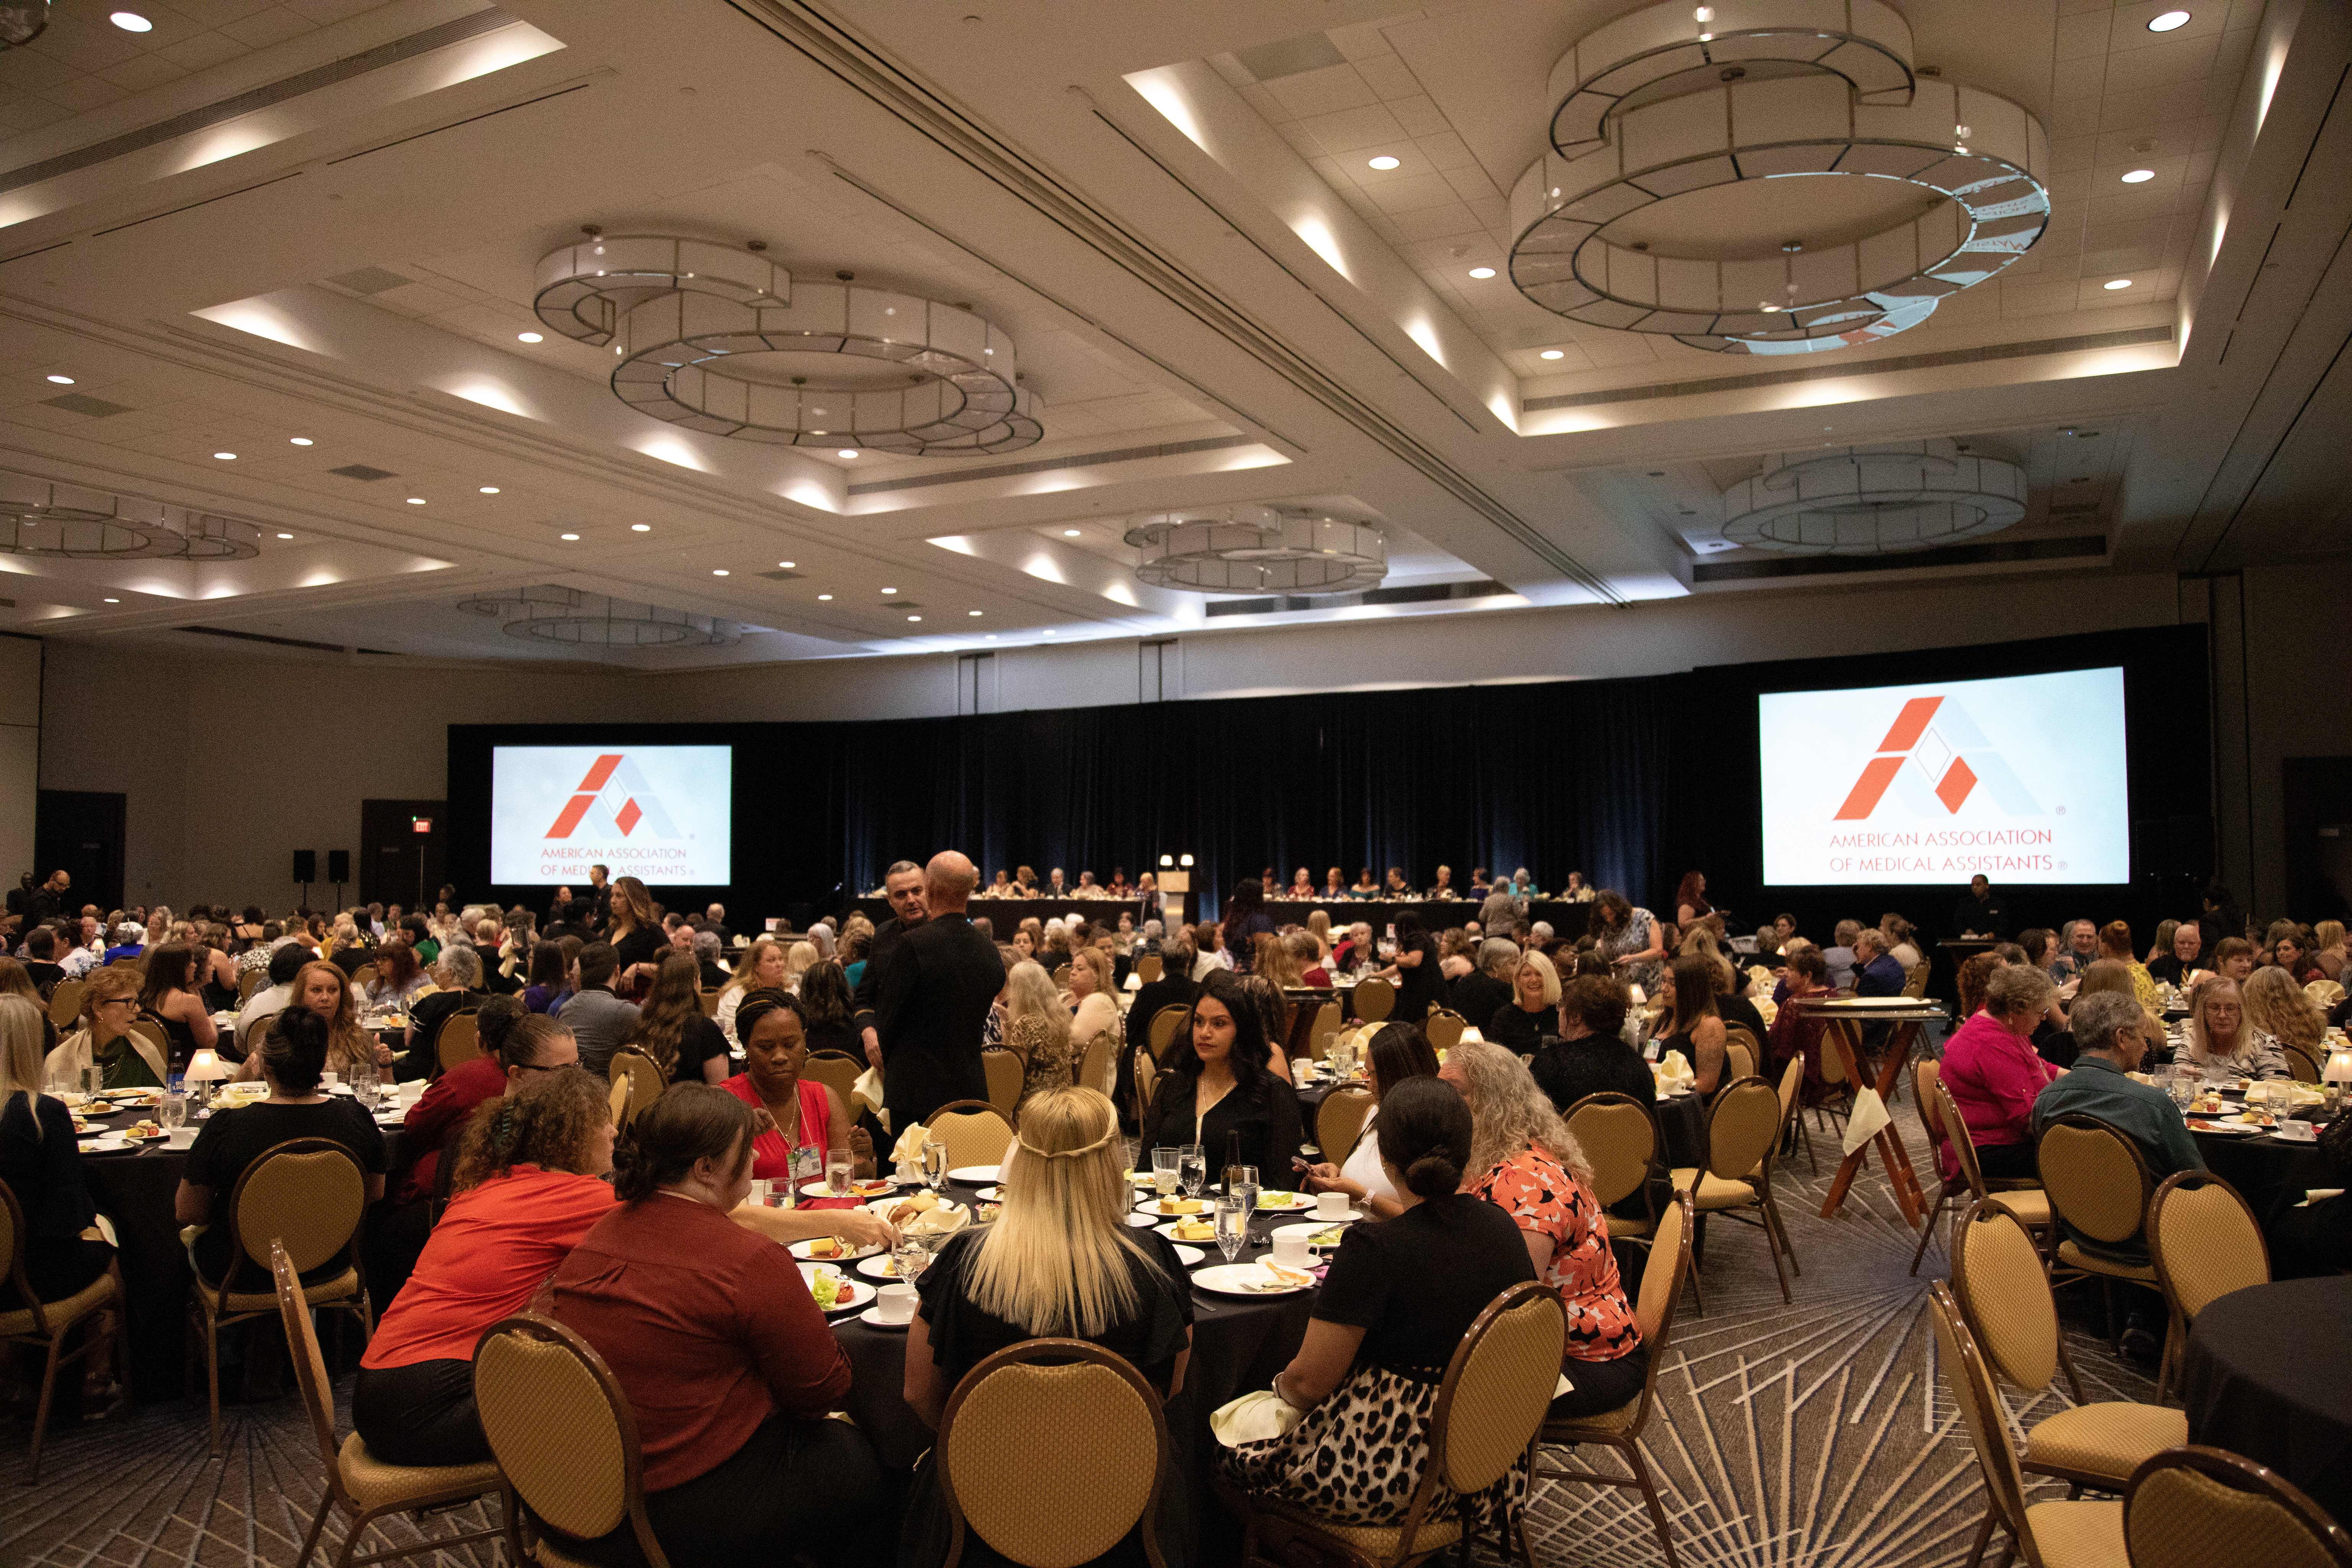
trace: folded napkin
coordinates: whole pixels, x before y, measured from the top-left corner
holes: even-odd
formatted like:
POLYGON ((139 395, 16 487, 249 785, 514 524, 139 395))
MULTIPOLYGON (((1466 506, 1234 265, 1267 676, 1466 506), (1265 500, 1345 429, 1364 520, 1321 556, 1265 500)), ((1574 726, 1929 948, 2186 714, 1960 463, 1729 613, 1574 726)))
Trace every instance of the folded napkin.
POLYGON ((1843 1152, 1851 1154, 1863 1147, 1879 1131, 1891 1124, 1891 1116, 1874 1088, 1864 1087, 1856 1093, 1843 1140, 1843 1152))
POLYGON ((1285 1436, 1301 1422, 1304 1414, 1293 1407, 1270 1390, 1259 1390, 1238 1397, 1212 1413, 1211 1428, 1219 1444, 1228 1447, 1285 1436))
POLYGON ((1680 1050, 1668 1050, 1656 1067, 1655 1076, 1660 1083, 1672 1086, 1686 1086, 1695 1081, 1695 1070, 1680 1050))
MULTIPOLYGON (((928 1140, 927 1129, 920 1122, 909 1126, 898 1138, 893 1147, 891 1157, 894 1164, 909 1163, 920 1165, 923 1147, 928 1140)), ((862 1092, 863 1083, 862 1079, 859 1088, 862 1092)))
POLYGON ((1777 1019, 1777 1004, 1768 997, 1759 997, 1753 1000, 1752 1005, 1768 1029, 1773 1026, 1777 1019))

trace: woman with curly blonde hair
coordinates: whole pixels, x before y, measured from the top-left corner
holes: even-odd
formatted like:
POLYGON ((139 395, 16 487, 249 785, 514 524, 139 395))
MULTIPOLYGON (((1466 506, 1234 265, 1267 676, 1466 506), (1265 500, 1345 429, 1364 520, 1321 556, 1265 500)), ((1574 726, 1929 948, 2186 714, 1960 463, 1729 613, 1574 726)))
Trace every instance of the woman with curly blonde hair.
POLYGON ((2248 1022, 2257 1030, 2285 1045, 2296 1047, 2317 1066, 2325 1063, 2327 1054, 2326 1047, 2326 1015, 2309 997, 2288 969, 2274 965, 2260 968, 2243 983, 2242 989, 2248 1022))

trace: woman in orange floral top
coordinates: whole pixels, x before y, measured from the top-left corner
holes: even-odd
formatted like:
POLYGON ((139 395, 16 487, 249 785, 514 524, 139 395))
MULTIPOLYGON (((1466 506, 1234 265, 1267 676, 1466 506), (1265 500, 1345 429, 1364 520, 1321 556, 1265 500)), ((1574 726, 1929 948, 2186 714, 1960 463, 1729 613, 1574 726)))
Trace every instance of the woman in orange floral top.
POLYGON ((1591 1189, 1591 1168, 1556 1108, 1515 1055, 1488 1042, 1463 1042, 1449 1051, 1439 1076, 1463 1094, 1474 1115, 1474 1145, 1465 1191, 1502 1207, 1518 1227, 1539 1278, 1559 1291, 1568 1312, 1568 1335, 1563 1369, 1573 1386, 1551 1405, 1556 1416, 1584 1416, 1615 1410, 1638 1398, 1647 1375, 1648 1355, 1611 1248, 1604 1213, 1591 1189))

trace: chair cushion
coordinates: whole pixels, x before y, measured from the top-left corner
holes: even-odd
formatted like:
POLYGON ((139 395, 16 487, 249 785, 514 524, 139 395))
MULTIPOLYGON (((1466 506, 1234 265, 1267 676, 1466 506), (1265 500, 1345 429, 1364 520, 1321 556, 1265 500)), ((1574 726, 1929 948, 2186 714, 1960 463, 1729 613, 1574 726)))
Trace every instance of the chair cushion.
POLYGON ((1992 1189, 1989 1194, 1990 1199, 2007 1210, 2030 1229, 2047 1226, 2053 1221, 2046 1193, 2040 1188, 1992 1189))
POLYGON ((1542 1442, 1562 1444, 1573 1443, 1593 1435, 1621 1435, 1630 1430, 1642 1401, 1637 1397, 1616 1409, 1579 1417, 1547 1420, 1542 1430, 1542 1442))
POLYGON ((2048 1500, 2031 1505, 2025 1519, 2044 1568, 2128 1568, 2123 1526, 2123 1504, 2118 1500, 2048 1500))
POLYGON ((1607 1234, 1612 1237, 1639 1237, 1652 1235, 1655 1228, 1655 1222, 1649 1219, 1637 1219, 1611 1215, 1607 1216, 1607 1234))
MULTIPOLYGON (((218 1289, 200 1277, 194 1281, 194 1293, 210 1302, 216 1311, 241 1312, 275 1310, 278 1303, 275 1291, 231 1292, 224 1304, 218 1289)), ((317 1305, 354 1297, 359 1293, 359 1278, 355 1268, 348 1268, 331 1279, 304 1287, 304 1298, 307 1303, 317 1305)))
POLYGON ((362 1509, 371 1510, 499 1491, 503 1484, 499 1468, 494 1462, 462 1466, 404 1467, 386 1464, 373 1458, 356 1431, 346 1436, 338 1454, 344 1488, 362 1509))
POLYGON ((2152 1265, 2136 1265, 2109 1261, 2084 1252, 2072 1241, 2061 1239, 2057 1251, 2057 1260, 2062 1265, 2093 1274, 2154 1284, 2158 1281, 2152 1265))
POLYGON ((2157 1405, 2125 1402, 2101 1402, 2062 1411, 2037 1424, 2029 1431, 2022 1462, 2028 1469, 2053 1469, 2072 1474, 2113 1478, 2119 1489, 2141 1462, 2164 1448, 2189 1442, 2186 1412, 2157 1405))
POLYGON ((1728 1180, 1694 1168, 1675 1168, 1670 1179, 1675 1192, 1692 1192, 1696 1208, 1702 1212, 1749 1205, 1757 1202, 1756 1189, 1748 1182, 1728 1180))
MULTIPOLYGON (((47 1323, 53 1333, 114 1300, 114 1276, 105 1273, 71 1297, 43 1303, 47 1323)), ((0 1313, 0 1336, 31 1335, 36 1331, 33 1313, 29 1308, 0 1313)))
MULTIPOLYGON (((1322 1518, 1305 1509, 1262 1496, 1252 1496, 1252 1504, 1262 1511, 1328 1535, 1378 1563, 1394 1557, 1402 1538, 1402 1529, 1344 1524, 1322 1518)), ((1426 1518, 1414 1535, 1413 1551, 1416 1555, 1454 1544, 1461 1537, 1459 1521, 1450 1516, 1426 1518)))

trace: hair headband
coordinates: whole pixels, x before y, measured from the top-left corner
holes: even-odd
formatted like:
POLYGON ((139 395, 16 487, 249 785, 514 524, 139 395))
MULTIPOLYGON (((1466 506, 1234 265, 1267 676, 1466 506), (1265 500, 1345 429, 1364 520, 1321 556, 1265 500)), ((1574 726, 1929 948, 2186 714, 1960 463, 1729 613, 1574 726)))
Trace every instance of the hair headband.
POLYGON ((1050 1152, 1041 1150, 1023 1137, 1015 1137, 1020 1149, 1045 1159, 1061 1159, 1080 1157, 1104 1148, 1110 1142, 1117 1126, 1115 1117, 1112 1128, 1088 1144, 1077 1148, 1050 1152))

